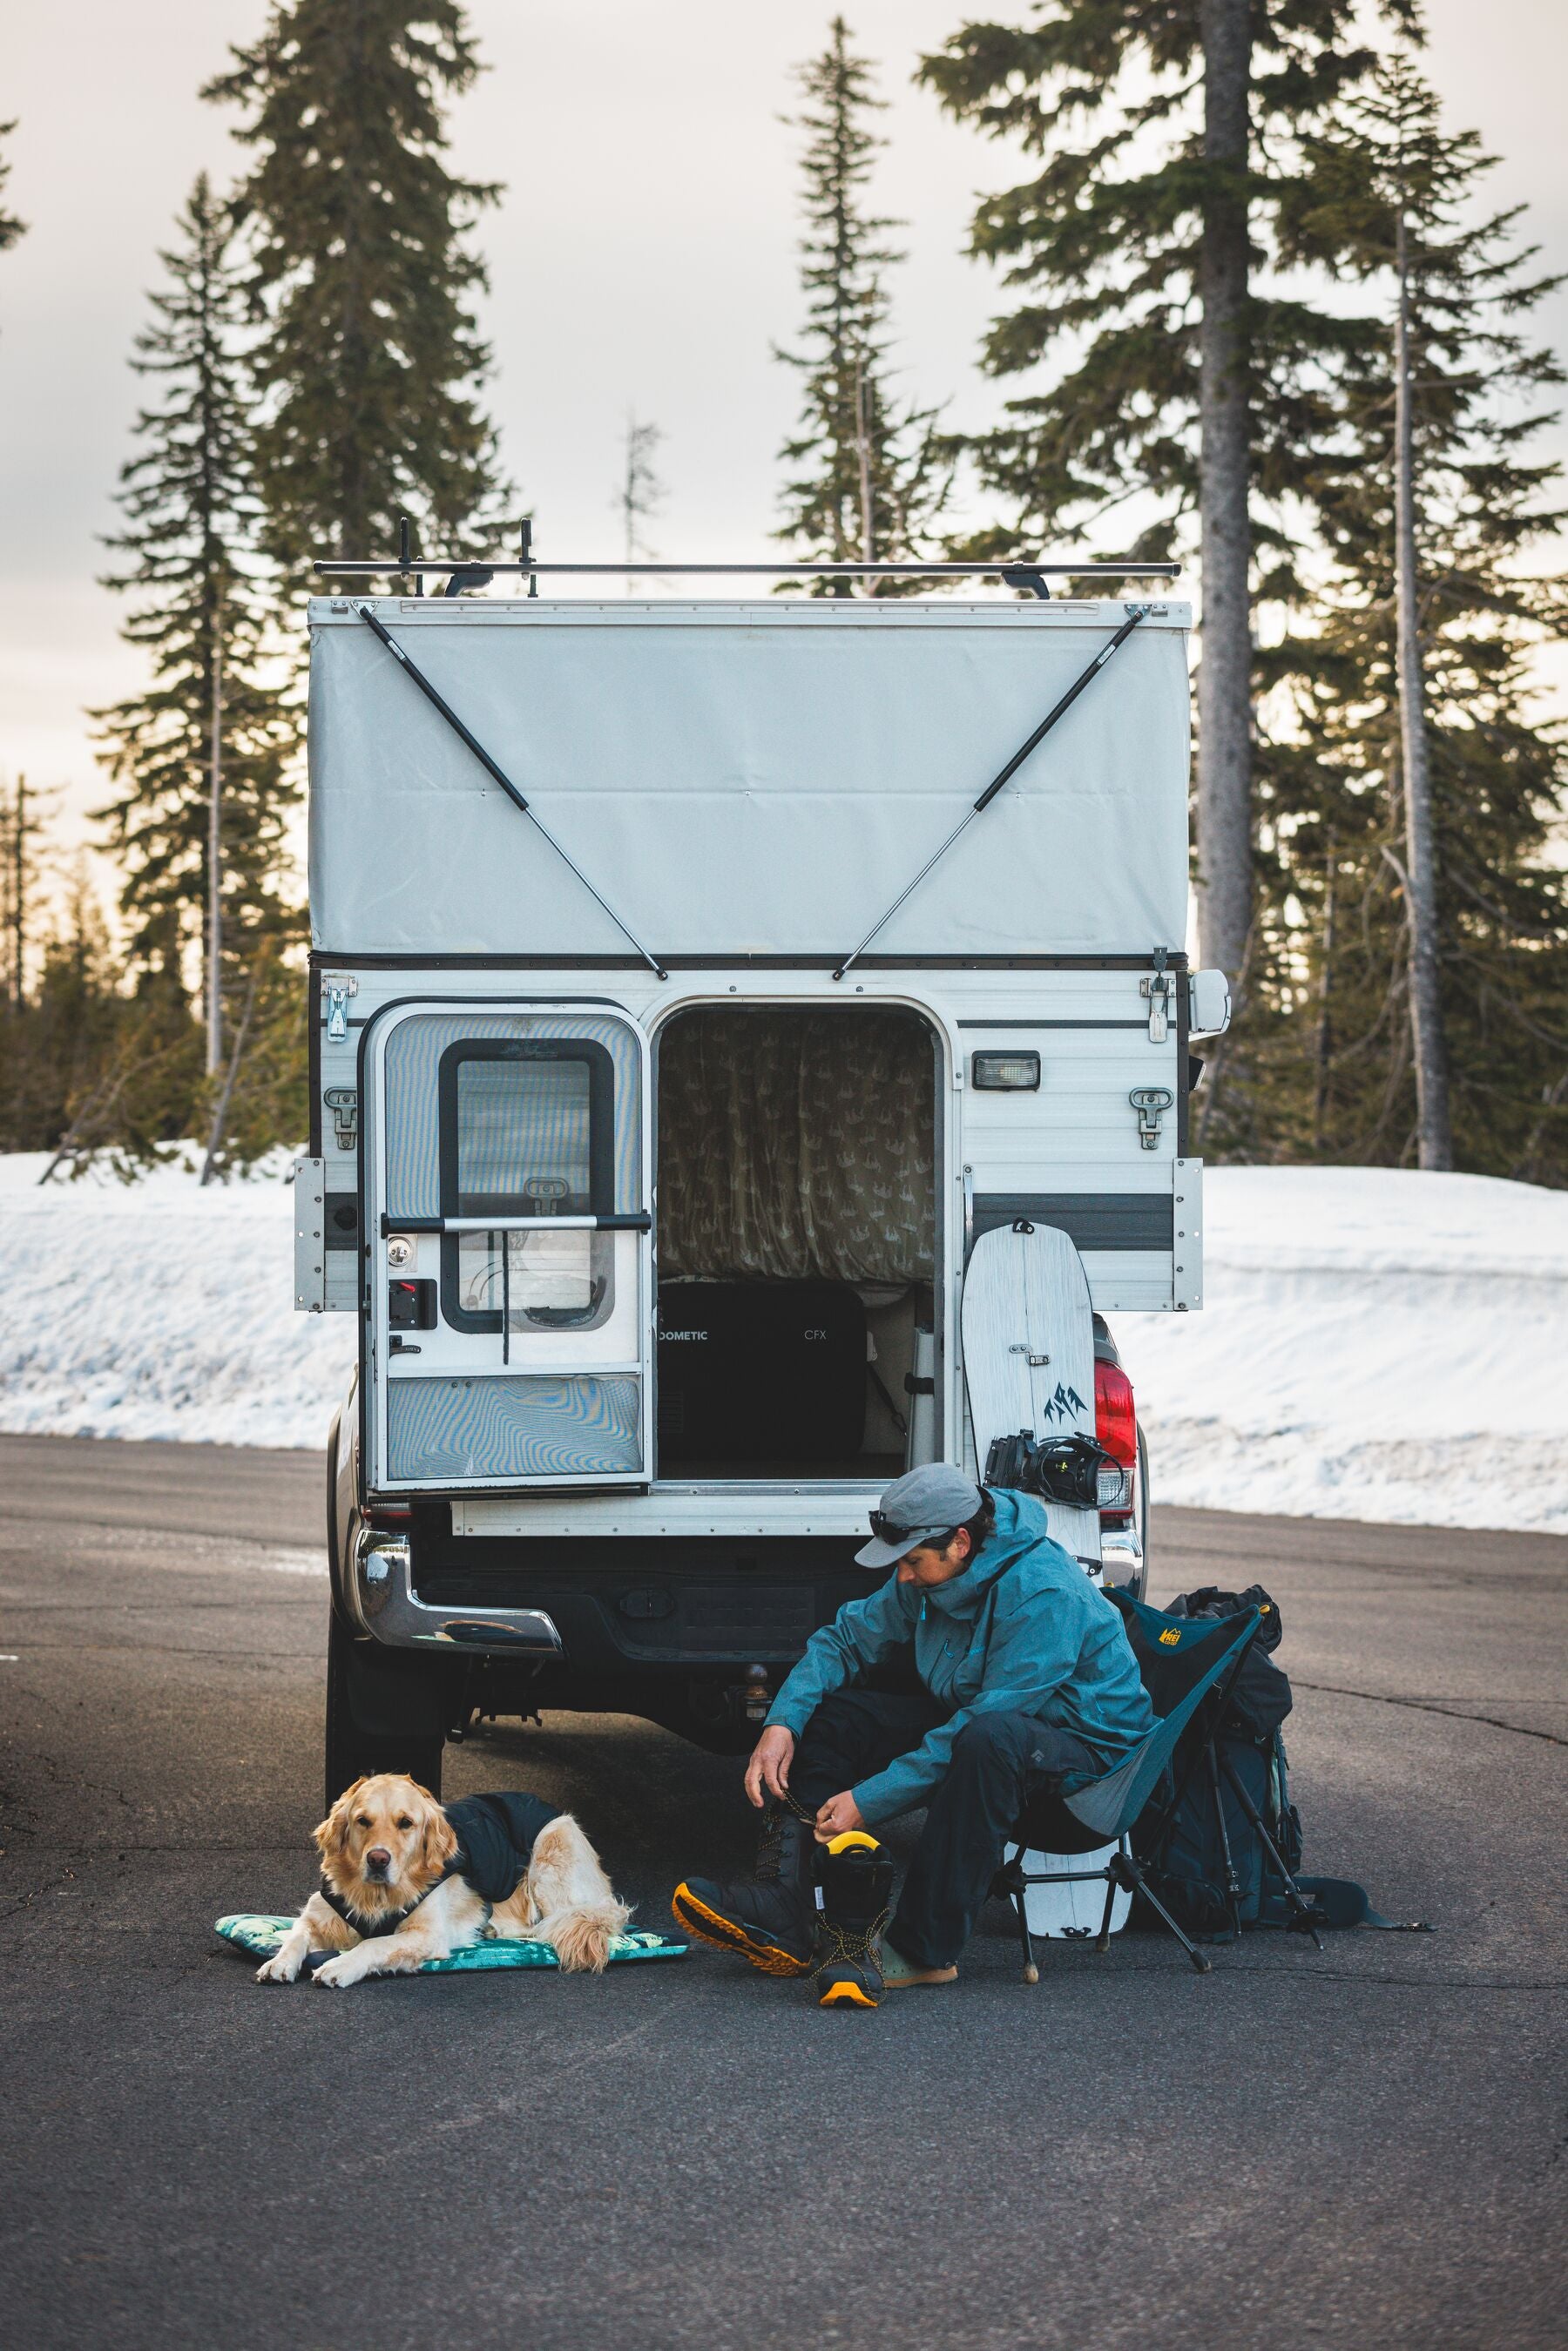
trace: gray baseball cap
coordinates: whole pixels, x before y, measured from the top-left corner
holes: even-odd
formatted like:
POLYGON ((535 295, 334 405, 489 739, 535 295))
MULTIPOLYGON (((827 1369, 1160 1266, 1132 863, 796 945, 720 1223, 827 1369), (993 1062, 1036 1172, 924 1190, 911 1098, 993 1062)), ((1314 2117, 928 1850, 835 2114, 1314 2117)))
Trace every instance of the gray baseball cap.
POLYGON ((856 1563, 871 1569, 892 1566, 918 1546, 968 1521, 981 1510, 982 1490, 959 1469, 945 1462, 922 1466, 905 1474, 886 1489, 877 1510, 871 1513, 874 1538, 855 1554, 856 1563))

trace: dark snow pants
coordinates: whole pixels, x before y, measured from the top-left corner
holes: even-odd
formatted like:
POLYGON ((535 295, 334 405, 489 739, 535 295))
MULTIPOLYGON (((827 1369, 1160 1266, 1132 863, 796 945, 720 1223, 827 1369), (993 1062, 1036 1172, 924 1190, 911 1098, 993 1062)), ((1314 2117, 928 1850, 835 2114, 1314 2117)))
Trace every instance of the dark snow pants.
MULTIPOLYGON (((936 1967, 954 1963, 967 1940, 1019 1817, 1034 1800, 1054 1794, 1065 1772, 1097 1776, 1108 1767, 1083 1740, 1023 1712, 974 1715, 956 1738, 948 1773, 928 1799, 926 1818, 887 1934, 899 1953, 915 1966, 936 1967)), ((797 1803, 810 1810, 879 1771, 915 1748, 952 1712, 924 1692, 904 1695, 851 1687, 830 1695, 811 1717, 797 1745, 788 1785, 797 1803)))

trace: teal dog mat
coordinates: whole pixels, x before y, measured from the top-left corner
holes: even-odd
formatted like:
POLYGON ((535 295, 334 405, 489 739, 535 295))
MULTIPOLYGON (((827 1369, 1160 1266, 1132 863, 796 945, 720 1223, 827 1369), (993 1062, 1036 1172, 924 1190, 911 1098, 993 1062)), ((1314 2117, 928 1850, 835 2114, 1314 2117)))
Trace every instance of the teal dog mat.
MULTIPOLYGON (((513 1969, 559 1967, 555 1949, 542 1941, 497 1938, 477 1943, 444 1959, 425 1961, 417 1973, 472 1972, 513 1969)), ((276 1955, 294 1918, 259 1914, 229 1914, 214 1921, 217 1935, 260 1960, 276 1955)), ((653 1931, 628 1928, 612 1939, 610 1963, 671 1959, 685 1955, 689 1946, 653 1931)), ((308 1956, 300 1973, 312 1973, 330 1954, 322 1952, 308 1956)))

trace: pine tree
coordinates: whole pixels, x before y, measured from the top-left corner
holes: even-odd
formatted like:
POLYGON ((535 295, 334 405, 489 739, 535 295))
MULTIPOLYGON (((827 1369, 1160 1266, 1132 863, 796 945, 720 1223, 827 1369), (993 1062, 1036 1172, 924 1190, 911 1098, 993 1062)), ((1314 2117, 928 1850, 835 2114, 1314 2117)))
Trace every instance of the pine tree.
POLYGON ((474 395, 489 357, 474 327, 473 298, 486 286, 485 267, 463 240, 475 213, 497 198, 496 187, 455 177, 444 166, 444 99, 465 91, 480 68, 458 0, 290 0, 274 6, 266 30, 204 94, 248 110, 238 137, 256 156, 238 199, 254 246, 253 298, 264 308, 268 329, 255 362, 267 406, 256 438, 267 551, 294 576, 324 550, 361 558, 395 543, 399 512, 411 513, 433 544, 484 543, 500 495, 493 434, 474 395))
POLYGON ((37 842, 43 828, 39 794, 29 791, 26 777, 19 774, 8 793, 0 787, 0 992, 18 1013, 26 1002, 29 951, 33 944, 40 875, 37 842))
POLYGON ((1478 214, 1474 196, 1490 163, 1473 133, 1452 133, 1408 55, 1396 54, 1328 134, 1307 142, 1304 176, 1284 217, 1286 257, 1353 266, 1379 301, 1342 374, 1348 454, 1322 511, 1337 569, 1316 638, 1297 647, 1303 727, 1271 914, 1281 963, 1294 961, 1296 992, 1281 997, 1273 1081, 1316 1150, 1329 1156, 1437 1165, 1568 1184, 1568 890, 1551 847, 1565 780, 1565 730, 1541 718, 1530 673, 1533 647, 1568 625, 1564 583, 1524 569, 1530 547, 1561 528, 1559 466, 1531 453, 1531 437, 1554 420, 1540 404, 1564 371, 1528 334, 1528 316, 1560 280, 1535 274, 1513 211, 1478 214), (1428 780, 1431 906, 1423 906, 1411 823, 1412 743, 1428 780), (1432 1029, 1449 1106, 1448 1146, 1432 1108, 1432 1029), (1434 1001, 1422 1006, 1424 952, 1434 1001))
POLYGON ((63 872, 47 828, 40 862, 64 885, 36 924, 26 997, 0 1002, 0 1150, 49 1153, 43 1179, 76 1173, 89 1158, 106 1153, 123 1169, 145 1163, 182 1134, 186 1107, 200 1082, 201 1031, 182 1001, 163 986, 159 974, 145 974, 133 995, 123 992, 120 962, 81 855, 63 872))
POLYGON ((99 816, 125 873, 120 898, 131 967, 158 977, 172 1019, 185 999, 187 973, 204 957, 209 907, 211 787, 214 714, 221 754, 219 856, 225 996, 240 989, 258 935, 297 930, 298 918, 283 895, 286 816, 298 794, 289 766, 298 740, 298 714, 274 678, 264 622, 266 600, 252 555, 259 512, 251 486, 248 382, 239 346, 245 296, 229 252, 229 217, 203 174, 179 219, 180 244, 162 256, 169 284, 152 297, 154 322, 136 338, 133 368, 160 385, 159 402, 140 413, 134 430, 141 450, 122 468, 117 498, 126 527, 106 542, 127 560, 105 583, 134 600, 121 633, 149 658, 152 679, 143 691, 95 714, 103 747, 99 756, 119 793, 99 816))
MULTIPOLYGON (((0 161, 0 252, 4 252, 16 244, 26 232, 26 224, 7 210, 3 200, 3 192, 9 178, 11 167, 8 162, 0 161)), ((0 140, 8 138, 17 126, 14 118, 10 122, 0 123, 0 140)))
MULTIPOLYGON (((901 224, 868 213, 863 201, 880 141, 870 128, 870 116, 885 104, 874 95, 870 63, 851 54, 849 27, 841 16, 833 16, 827 50, 798 70, 806 107, 792 121, 808 134, 801 160, 807 233, 800 245, 807 317, 800 351, 776 353, 803 378, 803 408, 800 428, 779 453, 793 472, 782 489, 785 520, 776 536, 808 559, 840 562, 918 558, 924 537, 946 500, 950 475, 936 434, 936 412, 901 404, 894 398, 888 368, 890 305, 884 274, 904 256, 882 240, 901 224)), ((850 592, 850 582, 819 582, 818 592, 850 592)), ((883 594, 916 583, 874 582, 883 594)))
POLYGON ((637 421, 634 411, 628 411, 624 437, 622 475, 612 502, 622 522, 624 556, 628 567, 627 595, 636 593, 636 584, 629 567, 640 560, 652 559, 652 549, 643 536, 643 527, 657 511, 664 499, 664 486, 656 471, 655 456, 664 433, 655 423, 637 421))
POLYGON ((1021 301, 992 325, 983 350, 987 371, 1004 379, 1053 365, 1055 381, 1009 403, 1004 423, 972 444, 982 480, 1009 505, 1007 544, 1084 530, 1134 495, 1151 494, 1165 511, 1135 552, 1172 553, 1196 517, 1202 564, 1202 658, 1198 684, 1197 879, 1201 957, 1245 981, 1253 898, 1254 692, 1270 675, 1255 656, 1251 612, 1260 595, 1291 602, 1299 592, 1288 502, 1312 493, 1313 457, 1328 419, 1320 370, 1343 346, 1343 323, 1268 280, 1275 220, 1295 181, 1297 141, 1370 66, 1354 0, 1038 0, 1029 26, 967 24, 920 70, 948 111, 993 136, 1019 141, 1040 166, 1030 181, 982 201, 971 226, 971 251, 998 266, 1021 301))

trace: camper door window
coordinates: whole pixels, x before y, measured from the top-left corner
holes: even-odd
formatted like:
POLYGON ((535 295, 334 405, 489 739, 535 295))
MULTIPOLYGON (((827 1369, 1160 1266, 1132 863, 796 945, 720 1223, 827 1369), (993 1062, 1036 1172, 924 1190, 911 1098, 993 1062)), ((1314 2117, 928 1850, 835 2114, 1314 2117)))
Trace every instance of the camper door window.
MULTIPOLYGON (((604 1047, 589 1040, 527 1038, 465 1040, 449 1048, 442 1059, 439 1081, 443 1211, 455 1216, 564 1217, 612 1212, 613 1065, 604 1047)), ((505 1318, 512 1333, 595 1328, 608 1319, 615 1302, 613 1237, 583 1230, 550 1231, 547 1226, 530 1231, 447 1236, 443 1246, 444 1303, 448 1321, 463 1330, 499 1332, 505 1318)))

